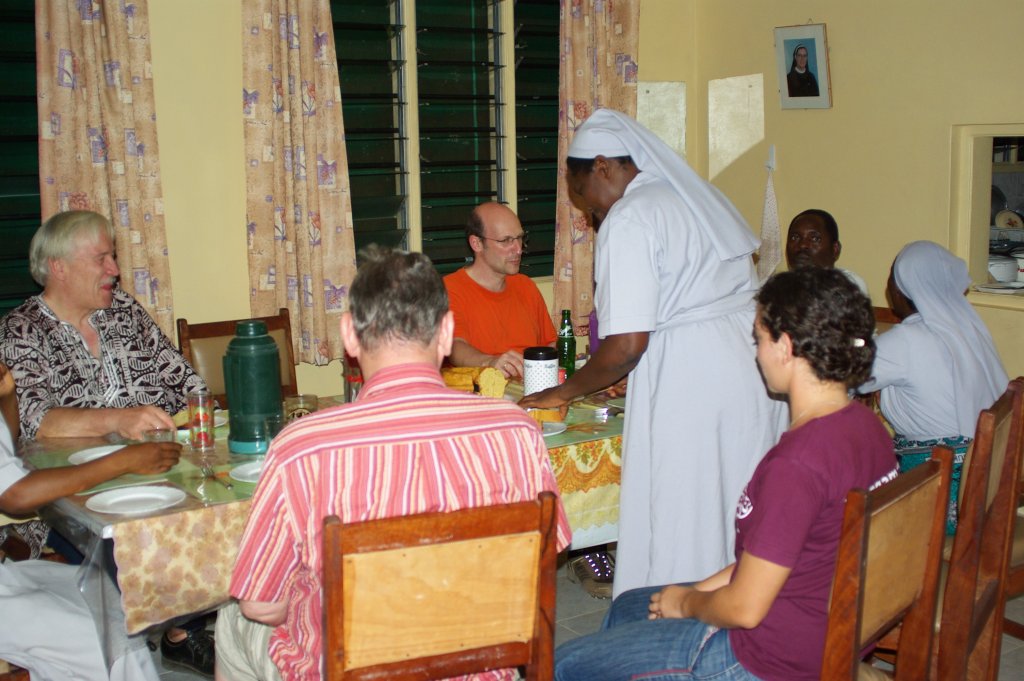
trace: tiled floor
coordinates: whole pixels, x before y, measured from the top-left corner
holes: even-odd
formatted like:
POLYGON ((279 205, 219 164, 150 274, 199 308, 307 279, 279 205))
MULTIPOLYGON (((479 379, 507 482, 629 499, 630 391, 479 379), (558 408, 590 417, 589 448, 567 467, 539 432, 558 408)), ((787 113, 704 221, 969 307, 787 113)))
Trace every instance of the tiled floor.
MULTIPOLYGON (((610 601, 594 599, 587 595, 582 588, 567 579, 564 565, 558 572, 557 616, 557 626, 555 634, 555 646, 584 634, 591 633, 599 628, 610 601)), ((1024 677, 1024 642, 1004 635, 1002 646, 999 681, 1021 681, 1024 677)), ((167 670, 161 672, 161 681, 196 681, 205 678, 196 674, 175 670, 167 670)), ((1018 621, 1024 622, 1024 595, 1007 604, 1007 614, 1018 621)), ((158 669, 164 669, 157 659, 158 669)))

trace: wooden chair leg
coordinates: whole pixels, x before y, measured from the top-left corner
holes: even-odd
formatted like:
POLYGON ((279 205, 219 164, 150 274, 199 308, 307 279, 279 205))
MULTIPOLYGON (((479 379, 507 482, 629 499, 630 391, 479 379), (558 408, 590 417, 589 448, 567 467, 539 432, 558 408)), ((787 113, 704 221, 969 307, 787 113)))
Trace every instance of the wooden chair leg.
POLYGON ((1003 633, 1024 641, 1024 625, 1008 618, 1004 618, 1003 623, 1003 633))

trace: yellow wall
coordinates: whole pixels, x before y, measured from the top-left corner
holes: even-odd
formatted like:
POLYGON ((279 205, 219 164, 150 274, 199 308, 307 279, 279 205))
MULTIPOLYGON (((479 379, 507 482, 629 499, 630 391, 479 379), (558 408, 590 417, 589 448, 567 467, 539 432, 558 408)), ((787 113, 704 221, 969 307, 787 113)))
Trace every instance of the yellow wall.
MULTIPOLYGON (((826 208, 837 217, 844 248, 840 263, 865 277, 877 304, 883 304, 884 285, 892 259, 903 244, 920 238, 950 245, 951 126, 972 123, 1020 123, 1024 118, 1020 87, 1019 27, 1024 24, 1024 4, 1017 0, 990 0, 986 2, 935 2, 931 0, 843 3, 816 0, 641 0, 639 77, 643 80, 687 80, 689 160, 700 173, 707 173, 707 88, 708 80, 762 73, 765 85, 765 139, 714 179, 757 230, 760 224, 769 144, 777 146, 775 185, 783 228, 795 213, 810 207, 826 208), (808 23, 826 23, 834 107, 826 110, 780 110, 773 42, 773 27, 808 23)), ((1024 374, 1024 311, 979 307, 1011 375, 1024 374)))
MULTIPOLYGON (((880 305, 888 268, 900 246, 917 238, 949 244, 951 126, 961 123, 1022 123, 1019 26, 1024 25, 1024 4, 1018 0, 937 3, 932 0, 845 3, 805 0, 641 0, 639 62, 641 80, 679 80, 687 83, 687 145, 689 162, 700 172, 707 174, 707 82, 712 79, 763 73, 765 88, 765 139, 717 176, 714 182, 733 200, 752 225, 760 225, 768 146, 777 148, 776 187, 782 221, 809 206, 829 209, 839 221, 844 247, 840 264, 862 274, 880 305), (827 110, 780 110, 778 100, 772 28, 809 22, 827 24, 834 106, 827 110)), ((176 314, 197 321, 248 316, 248 278, 245 260, 245 189, 241 118, 240 0, 149 0, 165 206, 176 314)), ((1018 349, 1024 334, 1024 311, 981 307, 1011 375, 1024 374, 1024 354, 1018 349)), ((340 392, 338 362, 324 368, 299 365, 301 390, 324 395, 340 392)))

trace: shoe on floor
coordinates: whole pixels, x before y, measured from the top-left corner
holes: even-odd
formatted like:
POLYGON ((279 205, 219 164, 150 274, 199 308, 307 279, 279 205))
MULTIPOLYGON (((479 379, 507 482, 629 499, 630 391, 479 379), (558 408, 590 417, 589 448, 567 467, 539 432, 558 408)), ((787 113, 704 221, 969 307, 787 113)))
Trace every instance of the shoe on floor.
POLYGON ((163 663, 183 667, 204 675, 213 677, 215 663, 214 638, 212 634, 206 630, 188 631, 186 638, 176 643, 171 642, 166 635, 162 636, 160 645, 163 663))
POLYGON ((579 583, 589 595, 595 598, 608 599, 612 594, 612 584, 614 576, 614 558, 605 551, 599 551, 578 556, 569 560, 567 567, 567 573, 570 581, 579 583))

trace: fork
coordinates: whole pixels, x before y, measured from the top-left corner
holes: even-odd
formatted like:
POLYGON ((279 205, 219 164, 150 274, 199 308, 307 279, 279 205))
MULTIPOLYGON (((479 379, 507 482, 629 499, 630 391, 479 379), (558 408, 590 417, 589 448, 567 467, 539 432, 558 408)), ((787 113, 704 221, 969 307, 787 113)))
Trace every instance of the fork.
POLYGON ((227 489, 233 489, 233 484, 219 477, 218 477, 211 464, 202 464, 201 472, 205 479, 211 479, 221 484, 227 489))

